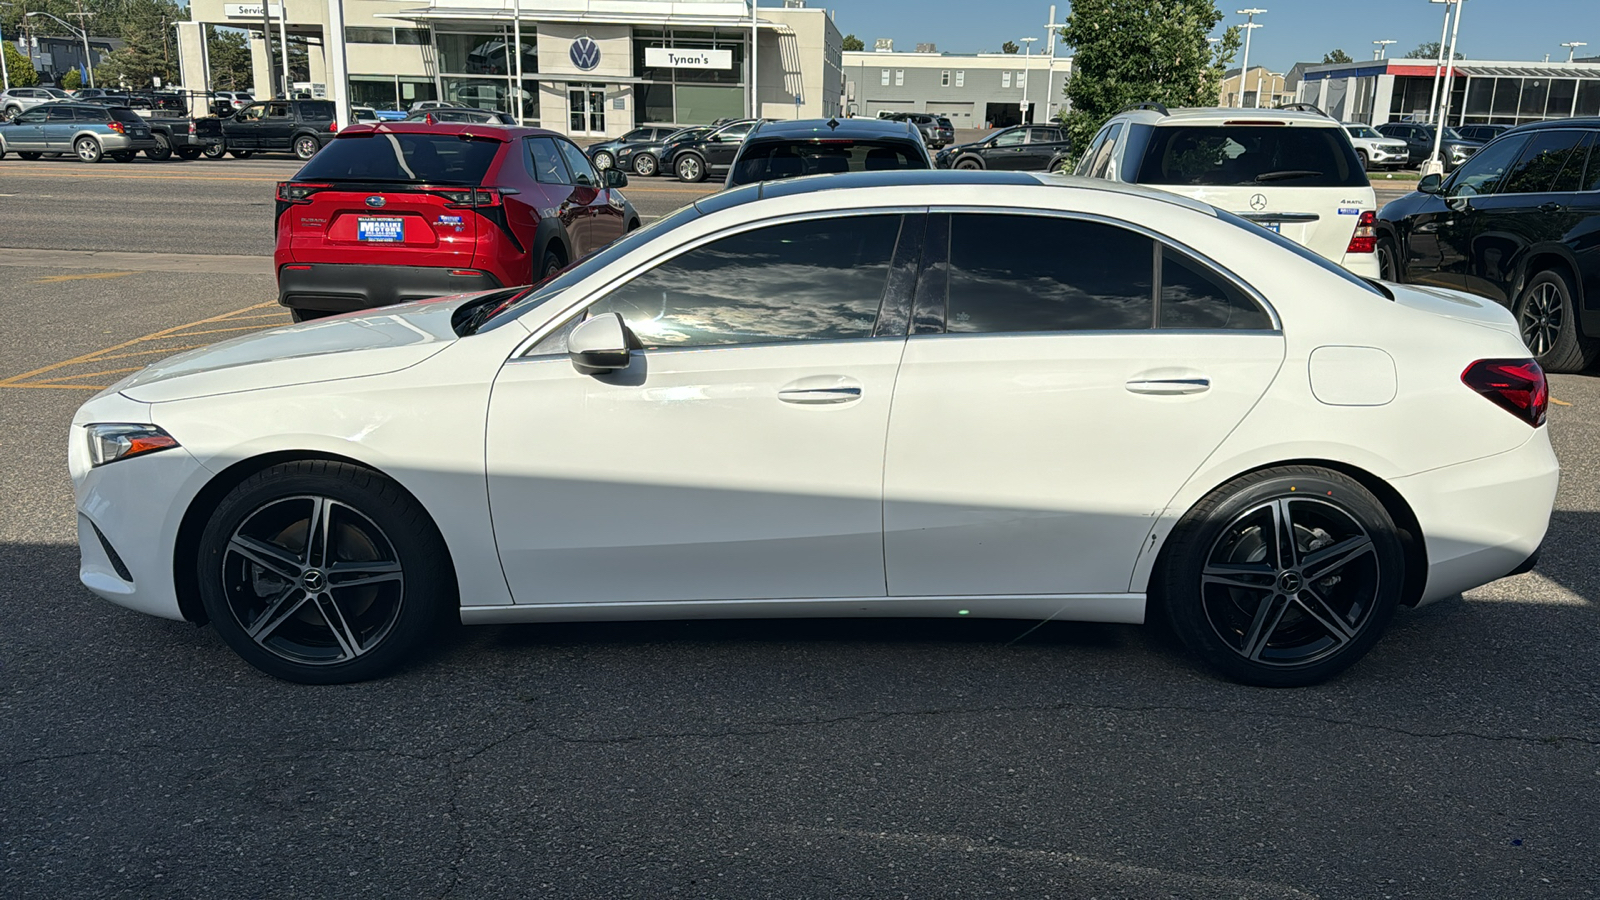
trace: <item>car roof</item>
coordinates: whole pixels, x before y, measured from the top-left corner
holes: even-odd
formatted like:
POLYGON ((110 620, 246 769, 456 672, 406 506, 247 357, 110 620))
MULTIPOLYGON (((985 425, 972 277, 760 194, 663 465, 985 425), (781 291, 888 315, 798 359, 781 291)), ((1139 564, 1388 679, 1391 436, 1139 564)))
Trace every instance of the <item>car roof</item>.
POLYGON ((762 124, 750 137, 765 140, 778 139, 851 138, 899 137, 920 140, 920 136, 914 136, 912 126, 907 122, 882 119, 845 119, 831 118, 782 121, 762 124))
POLYGON ((1153 109, 1129 110, 1118 115, 1143 124, 1159 126, 1192 126, 1219 125, 1237 122, 1278 122, 1289 125, 1319 127, 1338 127, 1342 124, 1330 117, 1316 113, 1296 110, 1203 107, 1199 108, 1177 108, 1164 112, 1153 109))
POLYGON ((563 137, 560 133, 546 129, 485 123, 443 122, 431 124, 419 121, 387 121, 373 124, 354 124, 339 132, 337 138, 375 133, 418 134, 464 134, 508 143, 520 137, 540 136, 563 137))
POLYGON ((1563 128, 1585 128, 1589 129, 1600 128, 1600 117, 1576 117, 1535 122, 1520 125, 1502 132, 1501 136, 1516 133, 1563 128))
POLYGON ((695 201, 694 206, 704 214, 772 197, 784 197, 829 190, 843 190, 894 187, 982 186, 1019 186, 1101 192, 1148 199, 1212 215, 1217 214, 1213 207, 1194 199, 1154 188, 1102 179, 1031 172, 975 170, 896 170, 841 173, 759 182, 711 195, 695 201))

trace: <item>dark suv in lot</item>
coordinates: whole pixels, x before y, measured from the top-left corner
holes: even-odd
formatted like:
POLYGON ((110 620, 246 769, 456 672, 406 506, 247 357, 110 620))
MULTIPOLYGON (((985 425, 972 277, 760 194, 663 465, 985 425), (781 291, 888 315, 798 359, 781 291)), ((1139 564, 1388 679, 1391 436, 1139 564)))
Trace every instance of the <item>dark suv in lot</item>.
POLYGON ((866 171, 931 169, 932 165, 920 132, 909 123, 881 120, 836 118, 760 124, 743 142, 728 174, 726 187, 810 175, 866 171))
MULTIPOLYGON (((1408 166, 1419 166, 1432 155, 1436 135, 1434 126, 1424 124, 1404 122, 1392 122, 1377 126, 1376 130, 1384 136, 1405 141, 1409 150, 1408 166)), ((1467 140, 1447 126, 1444 130, 1439 150, 1446 170, 1452 170, 1464 162, 1481 148, 1482 144, 1476 141, 1467 140)))
POLYGON ((954 143, 954 130, 949 118, 923 113, 892 113, 881 117, 889 121, 908 122, 915 126, 922 136, 926 145, 933 149, 939 149, 954 143))
POLYGON ((220 122, 221 143, 234 157, 245 158, 257 152, 289 151, 302 160, 310 158, 337 134, 333 102, 325 100, 269 100, 253 102, 220 122))
POLYGON ((674 173, 682 182, 702 182, 708 175, 721 176, 728 172, 741 143, 760 120, 744 119, 729 122, 708 132, 682 134, 664 144, 659 155, 662 170, 674 173))
POLYGON ((639 216, 615 188, 627 184, 624 172, 598 172, 573 142, 553 132, 530 128, 472 124, 395 122, 347 127, 289 181, 278 184, 275 225, 279 300, 298 320, 417 299, 531 283, 549 275, 639 226, 639 216))
POLYGON ((1388 204, 1378 217, 1380 267, 1385 279, 1469 291, 1511 307, 1526 343, 1546 370, 1580 371, 1600 356, 1600 118, 1557 120, 1518 127, 1496 138, 1447 178, 1432 175, 1420 181, 1418 191, 1388 204))
POLYGON ((1055 126, 1023 125, 996 131, 977 142, 950 147, 939 151, 934 158, 936 166, 940 168, 969 169, 1019 170, 1062 172, 1070 171, 1076 162, 1071 145, 1063 129, 1055 126))

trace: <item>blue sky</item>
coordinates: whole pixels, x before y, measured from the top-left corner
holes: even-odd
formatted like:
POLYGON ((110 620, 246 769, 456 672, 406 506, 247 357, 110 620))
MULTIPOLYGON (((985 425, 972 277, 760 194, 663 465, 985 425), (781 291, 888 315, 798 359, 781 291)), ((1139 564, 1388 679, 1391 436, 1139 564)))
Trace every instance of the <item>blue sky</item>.
MULTIPOLYGON (((1371 59, 1374 39, 1394 39, 1388 55, 1399 56, 1423 42, 1438 40, 1445 7, 1416 0, 1254 0, 1217 5, 1227 14, 1224 25, 1244 21, 1233 10, 1252 7, 1266 9, 1252 38, 1251 61, 1281 72, 1297 61, 1320 61, 1324 53, 1339 47, 1355 59, 1371 59)), ((998 51, 1003 41, 1037 35, 1036 52, 1043 52, 1050 0, 808 0, 808 6, 833 9, 839 30, 862 38, 870 50, 876 37, 894 38, 896 50, 913 50, 918 42, 934 42, 942 52, 998 51)), ((1600 56, 1600 0, 1467 0, 1457 49, 1474 59, 1542 60, 1547 53, 1555 60, 1565 60, 1562 42, 1585 41, 1591 45, 1578 50, 1579 55, 1600 56)), ((1069 3, 1058 0, 1058 20, 1065 18, 1069 3)), ((781 0, 760 0, 762 5, 781 6, 781 0)))

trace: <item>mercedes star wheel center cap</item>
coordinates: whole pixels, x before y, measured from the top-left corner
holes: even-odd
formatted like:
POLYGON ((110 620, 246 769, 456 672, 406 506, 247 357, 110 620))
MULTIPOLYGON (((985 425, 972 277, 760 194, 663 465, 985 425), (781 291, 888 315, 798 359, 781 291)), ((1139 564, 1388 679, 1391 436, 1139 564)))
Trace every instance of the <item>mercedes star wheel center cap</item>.
POLYGON ((314 593, 322 591, 326 585, 326 577, 321 571, 313 569, 304 573, 302 577, 302 584, 307 591, 314 593))
POLYGON ((1281 592, 1287 594, 1294 594, 1299 592, 1303 587, 1303 578, 1298 572, 1283 572, 1279 580, 1279 587, 1281 592))

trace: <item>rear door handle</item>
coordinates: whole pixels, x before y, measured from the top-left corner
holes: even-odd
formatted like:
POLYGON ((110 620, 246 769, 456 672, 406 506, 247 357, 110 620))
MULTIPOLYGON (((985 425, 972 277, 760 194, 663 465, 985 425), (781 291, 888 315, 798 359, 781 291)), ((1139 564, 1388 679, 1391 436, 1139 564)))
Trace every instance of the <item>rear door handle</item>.
POLYGON ((1202 377, 1193 378, 1147 379, 1137 379, 1126 382, 1126 389, 1133 393, 1155 395, 1180 395, 1200 393, 1209 390, 1210 382, 1208 378, 1202 377))
POLYGON ((847 403, 861 399, 863 386, 853 378, 835 375, 823 375, 800 378, 783 386, 778 392, 779 400, 786 403, 815 405, 847 403))
POLYGON ((1560 203, 1552 202, 1548 202, 1538 207, 1541 212, 1550 213, 1563 211, 1566 207, 1560 203))

